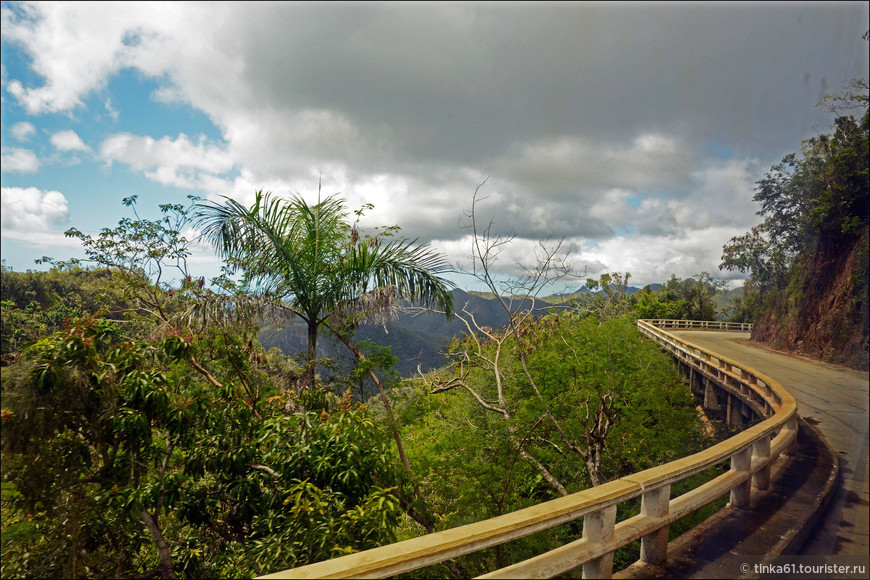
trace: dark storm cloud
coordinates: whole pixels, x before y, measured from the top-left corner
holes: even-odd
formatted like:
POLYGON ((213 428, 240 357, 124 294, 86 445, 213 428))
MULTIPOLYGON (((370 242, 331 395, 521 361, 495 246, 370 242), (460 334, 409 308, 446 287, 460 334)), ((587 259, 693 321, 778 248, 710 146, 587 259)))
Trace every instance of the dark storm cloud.
POLYGON ((717 141, 745 155, 776 155, 786 143, 799 142, 815 124, 827 122, 823 111, 813 111, 825 84, 838 87, 866 66, 866 58, 854 53, 855 37, 863 32, 860 21, 866 10, 854 3, 834 5, 800 3, 746 4, 540 4, 536 3, 406 4, 260 4, 240 26, 256 27, 256 33, 243 34, 247 82, 263 106, 334 111, 351 121, 378 151, 389 148, 384 165, 420 161, 473 164, 500 157, 518 142, 575 135, 615 144, 647 131, 682 131, 697 141, 717 141))

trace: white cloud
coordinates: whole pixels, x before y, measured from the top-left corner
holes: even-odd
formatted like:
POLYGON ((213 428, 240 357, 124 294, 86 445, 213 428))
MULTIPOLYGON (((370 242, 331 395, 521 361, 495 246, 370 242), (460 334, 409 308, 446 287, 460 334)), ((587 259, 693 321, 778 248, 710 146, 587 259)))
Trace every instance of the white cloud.
POLYGON ((30 122, 18 122, 11 129, 11 133, 15 139, 21 142, 27 141, 36 131, 35 127, 30 122))
POLYGON ((692 177, 696 184, 692 192, 691 202, 711 212, 718 224, 727 225, 752 224, 760 219, 755 216, 759 207, 753 200, 756 184, 763 175, 762 166, 754 159, 732 159, 721 163, 707 166, 692 173, 692 177))
POLYGON ((24 86, 20 80, 10 79, 6 89, 31 114, 51 112, 66 112, 83 105, 82 99, 92 92, 103 89, 111 75, 156 48, 148 60, 152 62, 164 56, 166 52, 158 49, 163 22, 167 21, 174 7, 161 3, 122 3, 104 2, 98 6, 85 3, 62 3, 48 5, 37 3, 20 3, 12 7, 4 5, 2 16, 4 41, 21 46, 33 58, 33 70, 46 80, 43 85, 34 87, 24 86), (136 31, 149 31, 149 34, 137 35, 136 31))
POLYGON ((120 116, 119 112, 115 109, 112 103, 112 100, 109 96, 105 101, 104 105, 107 113, 112 120, 117 122, 119 120, 120 116))
POLYGON ((122 162, 135 171, 142 171, 146 177, 161 184, 179 187, 195 188, 201 185, 201 180, 210 178, 231 170, 235 163, 225 149, 207 143, 203 136, 195 143, 182 133, 175 139, 164 137, 158 140, 128 133, 121 133, 109 137, 102 144, 100 150, 101 157, 109 166, 114 162, 122 162))
POLYGON ((657 133, 643 133, 632 139, 619 142, 612 142, 575 135, 516 143, 510 151, 495 162, 500 174, 522 188, 532 190, 550 199, 584 199, 591 204, 600 203, 601 192, 619 189, 685 187, 689 182, 689 175, 694 157, 691 148, 679 136, 657 133))
POLYGON ((50 140, 51 144, 57 149, 64 152, 71 151, 89 151, 90 149, 73 130, 65 130, 53 134, 50 140))
POLYGON ((62 250, 66 255, 80 253, 81 249, 81 242, 76 238, 71 238, 66 236, 62 231, 50 230, 39 230, 27 231, 2 229, 2 236, 3 240, 16 241, 32 248, 39 248, 43 252, 48 252, 51 254, 62 250))
POLYGON ((39 170, 39 161, 36 155, 30 150, 19 148, 3 148, 0 154, 0 167, 4 173, 31 173, 39 170))
POLYGON ((667 237, 642 235, 633 237, 619 236, 601 241, 596 247, 585 249, 578 256, 582 262, 602 264, 603 269, 595 274, 606 272, 630 272, 633 281, 641 285, 666 282, 673 274, 682 279, 699 274, 705 271, 715 278, 731 279, 736 277, 732 273, 718 271, 718 265, 721 261, 722 247, 727 240, 744 232, 738 228, 712 225, 704 228, 683 230, 677 235, 667 237))
POLYGON ((0 191, 0 205, 2 205, 2 226, 4 230, 4 236, 8 235, 5 230, 17 231, 23 234, 31 234, 43 232, 52 226, 66 222, 69 216, 69 210, 67 200, 63 194, 57 191, 43 191, 36 188, 3 187, 0 191))
POLYGON ((633 208, 629 205, 627 200, 632 195, 628 190, 616 188, 605 192, 601 197, 594 201, 593 205, 589 209, 586 215, 590 218, 599 219, 612 224, 628 222, 632 219, 634 212, 633 208))

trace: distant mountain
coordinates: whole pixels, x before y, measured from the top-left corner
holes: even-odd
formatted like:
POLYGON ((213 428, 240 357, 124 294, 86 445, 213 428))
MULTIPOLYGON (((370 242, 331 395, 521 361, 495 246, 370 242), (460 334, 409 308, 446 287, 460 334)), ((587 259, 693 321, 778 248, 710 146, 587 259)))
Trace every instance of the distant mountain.
MULTIPOLYGON (((417 373, 418 364, 423 372, 442 367, 446 362, 442 353, 445 347, 455 337, 469 331, 461 320, 455 317, 448 319, 443 315, 430 312, 415 314, 403 313, 385 325, 363 324, 355 331, 354 340, 358 342, 368 339, 381 346, 389 346, 393 355, 399 358, 396 369, 403 378, 417 373)), ((457 289, 452 292, 456 311, 460 313, 464 309, 471 313, 478 325, 498 329, 509 323, 507 314, 495 298, 457 289)), ((285 328, 279 331, 267 325, 260 335, 260 342, 267 349, 275 347, 292 356, 304 351, 306 347, 306 328, 301 322, 294 321, 285 328)), ((327 338, 321 337, 318 342, 318 356, 331 358, 346 365, 352 360, 344 345, 334 343, 327 338)), ((538 299, 540 313, 544 314, 555 304, 538 299)), ((521 300, 514 305, 517 309, 529 306, 529 300, 521 300)))
MULTIPOLYGON (((355 331, 354 340, 358 342, 368 339, 380 346, 389 346, 393 355, 399 358, 395 368, 400 376, 407 377, 416 374, 418 366, 424 372, 442 367, 447 362, 443 354, 446 345, 456 337, 468 332, 468 327, 458 318, 447 319, 444 315, 427 312, 417 314, 401 313, 396 319, 384 325, 364 324, 355 331)), ((469 292, 458 289, 452 291, 456 311, 461 313, 463 309, 471 313, 479 326, 500 329, 508 323, 508 317, 501 305, 491 293, 469 292)), ((266 349, 276 347, 292 357, 306 350, 306 328, 301 322, 294 321, 285 328, 279 330, 266 326, 260 336, 260 341, 266 349)), ((350 368, 352 360, 345 346, 322 335, 318 342, 318 356, 338 361, 340 368, 350 368)), ((570 294, 556 295, 537 300, 535 307, 543 315, 549 309, 593 294, 586 286, 570 294)), ((529 300, 521 300, 513 304, 516 309, 528 308, 529 300)), ((642 289, 628 286, 625 291, 630 294, 642 289)), ((657 290, 662 284, 651 284, 650 289, 657 290)))
MULTIPOLYGON (((585 286, 580 286, 580 289, 568 294, 562 294, 552 295, 541 300, 551 303, 558 303, 567 302, 571 299, 575 299, 586 295, 599 293, 603 290, 599 290, 594 293, 585 286)), ((663 285, 658 283, 654 283, 640 288, 632 286, 627 286, 624 291, 628 294, 632 294, 640 291, 644 288, 648 288, 653 291, 659 290, 663 285)), ((610 286, 616 288, 615 284, 610 286)))

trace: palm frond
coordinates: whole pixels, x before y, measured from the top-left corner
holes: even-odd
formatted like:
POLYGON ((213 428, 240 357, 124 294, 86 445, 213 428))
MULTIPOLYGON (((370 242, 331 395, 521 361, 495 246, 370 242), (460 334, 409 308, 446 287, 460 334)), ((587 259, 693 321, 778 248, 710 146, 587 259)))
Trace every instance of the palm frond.
POLYGON ((282 301, 301 317, 319 324, 330 316, 348 321, 387 315, 394 307, 397 299, 404 299, 428 307, 436 307, 450 315, 453 311, 452 284, 440 276, 449 269, 442 256, 426 245, 418 245, 416 240, 394 240, 382 244, 357 243, 342 199, 334 195, 310 205, 299 195, 284 200, 258 190, 252 207, 247 208, 227 197, 223 204, 200 204, 197 213, 204 237, 215 247, 218 253, 243 273, 247 284, 254 284, 263 297, 282 301))
POLYGON ((387 244, 376 246, 362 244, 355 247, 348 260, 344 301, 352 302, 373 289, 384 287, 394 288, 395 296, 428 307, 436 307, 450 315, 453 311, 453 298, 450 292, 454 285, 439 275, 449 271, 449 266, 441 255, 430 248, 427 244, 416 246, 416 240, 394 240, 387 244))

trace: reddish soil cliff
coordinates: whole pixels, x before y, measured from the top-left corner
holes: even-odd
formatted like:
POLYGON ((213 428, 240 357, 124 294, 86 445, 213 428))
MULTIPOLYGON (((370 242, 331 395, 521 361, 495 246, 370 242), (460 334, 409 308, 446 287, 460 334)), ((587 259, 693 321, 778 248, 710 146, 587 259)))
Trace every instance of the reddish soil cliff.
POLYGON ((827 247, 820 247, 801 272, 797 272, 790 287, 778 300, 773 312, 762 317, 754 326, 753 339, 778 349, 864 370, 868 370, 868 308, 867 253, 868 239, 866 234, 848 246, 831 244, 827 247))

